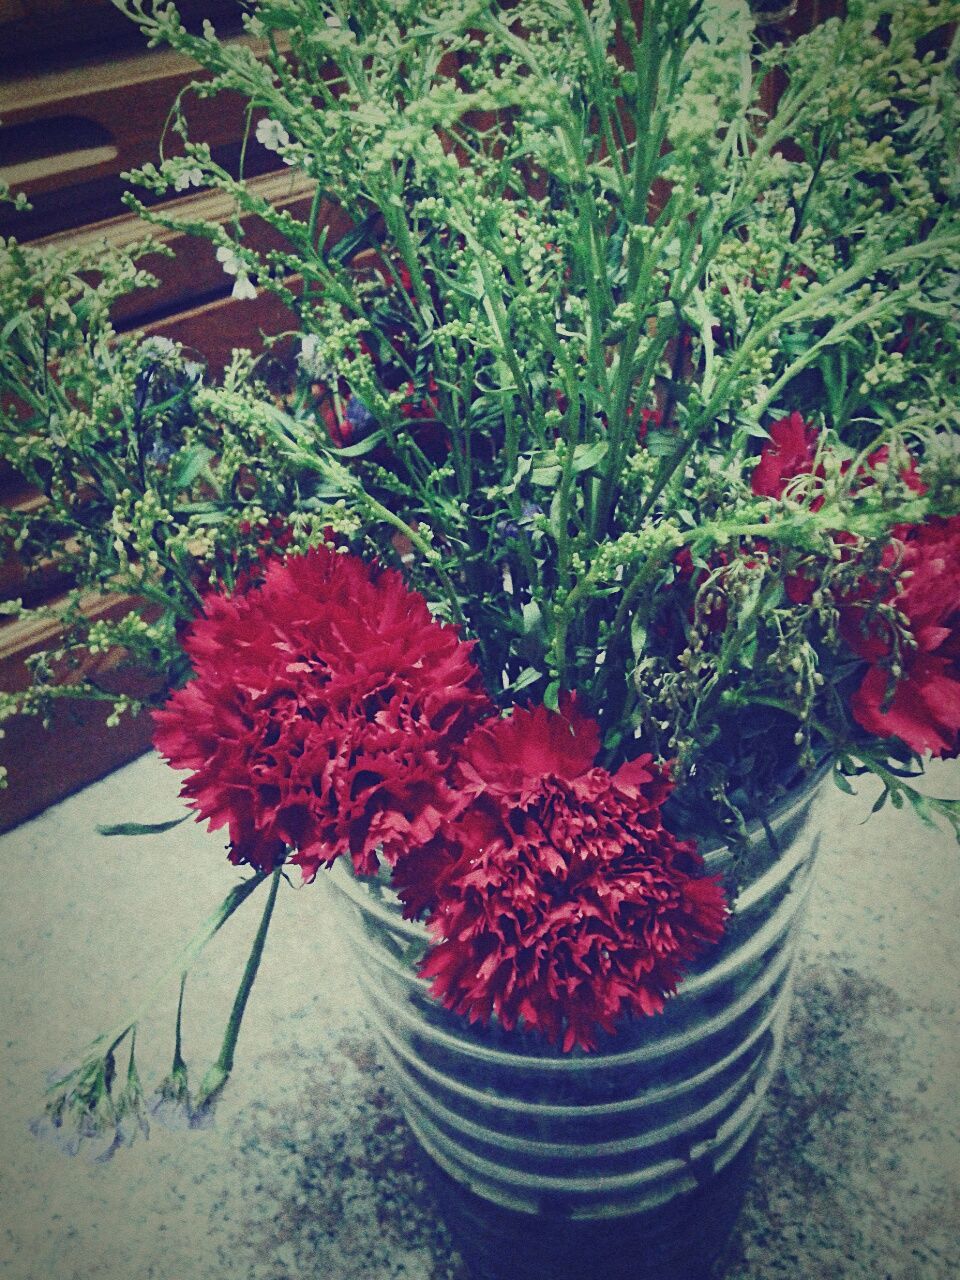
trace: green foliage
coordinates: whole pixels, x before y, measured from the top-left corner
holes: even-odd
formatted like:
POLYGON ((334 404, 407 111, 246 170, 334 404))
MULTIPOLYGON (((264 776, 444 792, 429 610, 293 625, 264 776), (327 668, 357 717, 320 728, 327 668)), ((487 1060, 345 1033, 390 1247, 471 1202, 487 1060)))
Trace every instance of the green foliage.
POLYGON ((169 340, 116 333, 109 317, 116 299, 153 282, 139 263, 158 249, 149 241, 120 253, 98 246, 53 252, 9 240, 0 247, 0 454, 43 498, 0 511, 0 540, 27 570, 24 596, 6 605, 5 613, 60 623, 64 631, 55 648, 30 657, 34 683, 24 691, 0 693, 0 719, 25 712, 47 715, 54 698, 94 698, 114 704, 111 719, 164 696, 187 672, 177 632, 198 609, 202 595, 214 583, 230 584, 288 526, 298 546, 317 539, 326 525, 351 529, 355 523, 339 504, 317 501, 299 471, 282 463, 266 469, 259 465, 266 435, 262 419, 274 409, 264 387, 255 385, 251 358, 239 354, 219 385, 210 385, 201 362, 169 340), (55 607, 32 599, 29 569, 51 564, 67 589, 55 607), (156 675, 150 693, 135 697, 123 691, 123 667, 156 675), (134 597, 130 607, 102 617, 91 605, 103 594, 134 597))
POLYGON ((138 1132, 149 1132, 148 1110, 164 1123, 180 1127, 203 1125, 230 1073, 245 1007, 260 962, 282 872, 278 870, 271 877, 259 872, 236 884, 158 981, 142 1005, 88 1045, 76 1066, 56 1074, 48 1086, 44 1117, 33 1124, 38 1136, 49 1130, 60 1145, 73 1154, 84 1139, 101 1143, 100 1159, 108 1159, 121 1146, 132 1142, 138 1132), (228 1021, 218 1059, 208 1070, 196 1095, 190 1091, 186 1064, 182 1055, 182 1019, 187 973, 213 937, 266 879, 270 881, 267 902, 228 1021), (148 1104, 136 1065, 135 1050, 137 1027, 157 988, 164 986, 175 974, 180 982, 176 1022, 175 1045, 171 1070, 148 1104), (116 1057, 125 1041, 129 1046, 126 1073, 118 1077, 116 1057))
MULTIPOLYGON (((160 675, 154 700, 187 674, 177 636, 211 583, 230 587, 287 526, 302 547, 332 526, 353 549, 398 565, 441 616, 463 624, 494 696, 556 703, 573 688, 600 720, 608 765, 647 750, 675 761, 674 825, 732 839, 805 770, 832 756, 838 785, 865 768, 884 781, 883 799, 957 826, 957 804, 923 796, 907 781, 918 761, 902 750, 901 771, 851 718, 850 699, 864 669, 840 634, 840 611, 865 575, 883 581, 882 552, 896 527, 960 511, 957 447, 960 248, 956 0, 849 0, 847 12, 789 45, 762 46, 746 0, 517 0, 262 0, 248 5, 246 42, 187 32, 172 3, 116 0, 151 41, 193 57, 206 75, 176 100, 158 159, 129 176, 152 198, 203 185, 227 196, 235 217, 210 224, 129 197, 146 222, 208 239, 241 300, 266 289, 297 310, 300 345, 296 388, 271 396, 252 356, 239 353, 218 386, 178 347, 113 333, 110 304, 145 281, 137 253, 50 256, 9 242, 0 255, 2 454, 46 495, 44 508, 8 517, 5 532, 29 563, 57 552, 72 578, 64 645, 35 659, 33 688, 0 698, 0 712, 45 711, 56 696, 93 696, 137 706, 70 665, 116 649, 160 675), (777 500, 755 496, 750 481, 772 422, 795 411, 819 430, 816 464, 777 500), (193 102, 238 93, 250 106, 240 172, 228 172, 190 125, 193 102), (276 153, 309 195, 304 217, 272 207, 242 169, 256 147, 276 153), (105 588, 144 600, 118 621, 90 623, 83 602, 105 588), (761 107, 761 84, 773 74, 788 84, 772 117, 761 107), (253 218, 271 227, 271 249, 260 253, 244 233, 253 218), (922 496, 903 479, 912 459, 922 471, 922 496), (862 476, 881 445, 890 461, 862 476), (335 240, 332 214, 353 229, 335 240)), ((51 1103, 106 1124, 140 1111, 137 1082, 113 1100, 113 1053, 135 1022, 99 1043, 51 1103)), ((220 1058, 202 1083, 199 1098, 215 1099, 230 1069, 246 977, 220 1058)), ((162 1101, 195 1111, 178 1042, 162 1101)), ((911 643, 905 620, 890 603, 876 605, 899 651, 911 643)))
POLYGON ((761 48, 742 0, 658 0, 637 17, 624 0, 585 7, 577 0, 400 3, 261 0, 245 18, 253 44, 188 33, 172 5, 126 0, 149 40, 193 56, 208 75, 175 102, 160 158, 131 176, 155 195, 205 184, 274 227, 276 247, 259 254, 234 223, 181 222, 163 206, 137 206, 147 221, 211 239, 239 297, 269 289, 299 310, 301 387, 283 402, 251 387, 251 361, 240 355, 217 388, 177 349, 112 334, 109 303, 144 280, 133 255, 100 261, 50 261, 15 244, 6 248, 4 373, 30 414, 7 416, 4 453, 51 500, 42 515, 12 517, 8 533, 28 560, 63 542, 78 589, 137 591, 149 605, 115 624, 87 624, 75 595, 67 644, 36 661, 34 689, 7 701, 8 710, 45 710, 53 696, 108 693, 60 679, 75 653, 117 645, 175 681, 184 675, 176 634, 210 581, 229 583, 257 552, 251 531, 290 514, 300 546, 330 524, 351 534, 355 548, 401 561, 416 587, 475 638, 489 688, 555 702, 561 688, 577 688, 601 718, 612 762, 642 743, 677 760, 697 823, 733 821, 800 763, 858 736, 838 690, 854 678, 837 633, 837 602, 855 581, 835 535, 853 535, 867 559, 897 523, 957 510, 956 417, 958 170, 948 137, 956 116, 956 51, 943 34, 960 13, 954 0, 916 6, 863 0, 791 45, 761 48), (272 209, 254 184, 227 172, 190 128, 191 101, 239 92, 252 109, 245 149, 273 150, 314 195, 308 217, 272 209), (792 484, 789 503, 755 498, 748 482, 769 422, 794 409, 821 428, 822 475, 792 484), (851 483, 865 457, 885 443, 894 462, 869 492, 851 483), (760 109, 760 82, 780 70, 790 83, 772 119, 760 109), (910 453, 924 461, 928 495, 921 501, 898 476, 910 453), (805 573, 819 580, 809 603, 789 599, 783 584, 805 573), (749 747, 748 720, 779 746, 771 757, 749 747), (355 229, 334 244, 327 225, 336 208, 355 229))

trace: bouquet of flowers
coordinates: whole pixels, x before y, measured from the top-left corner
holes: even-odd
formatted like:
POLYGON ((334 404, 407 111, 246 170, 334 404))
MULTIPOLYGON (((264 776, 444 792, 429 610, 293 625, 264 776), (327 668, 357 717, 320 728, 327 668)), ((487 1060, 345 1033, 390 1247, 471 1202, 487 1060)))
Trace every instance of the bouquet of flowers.
MULTIPOLYGON (((233 225, 181 222, 162 205, 133 203, 148 221, 206 237, 242 299, 268 289, 297 314, 298 359, 279 393, 239 354, 223 386, 210 387, 179 351, 103 340, 82 350, 87 408, 45 375, 32 433, 14 421, 12 458, 55 502, 17 535, 28 548, 42 518, 70 528, 86 583, 134 588, 148 604, 75 644, 123 647, 165 672, 155 714, 157 748, 179 770, 190 809, 228 837, 230 861, 249 869, 203 937, 264 882, 269 898, 218 1061, 192 1098, 178 1049, 164 1093, 202 1110, 225 1083, 280 878, 314 878, 339 858, 426 922, 431 944, 416 962, 439 1002, 472 1020, 541 1036, 564 1051, 588 1051, 627 1017, 657 1014, 691 962, 721 937, 737 884, 706 875, 698 843, 737 843, 778 798, 829 761, 838 787, 869 771, 892 803, 960 828, 958 809, 913 787, 925 760, 960 748, 960 472, 956 447, 960 176, 956 148, 959 3, 863 0, 789 44, 764 42, 746 0, 462 0, 259 0, 245 17, 251 43, 188 32, 172 4, 121 0, 152 41, 191 55, 209 74, 195 94, 241 93, 250 102, 248 147, 272 150, 313 194, 306 218, 273 208, 190 134, 189 94, 177 100, 162 161, 131 176, 155 195, 202 184, 230 195, 239 216, 233 225), (275 248, 252 249, 239 215, 269 224, 275 248), (100 515, 83 524, 77 489, 93 484, 100 515), (354 229, 337 241, 334 212, 354 229)), ((144 1108, 131 1050, 127 1084, 113 1086, 113 1056, 136 1020, 106 1035, 55 1089, 50 1115, 102 1126, 144 1108)), ((82 282, 61 308, 60 380, 70 378, 92 295, 82 282)), ((46 661, 31 692, 7 697, 16 711, 91 689, 83 680, 64 686, 46 661)))

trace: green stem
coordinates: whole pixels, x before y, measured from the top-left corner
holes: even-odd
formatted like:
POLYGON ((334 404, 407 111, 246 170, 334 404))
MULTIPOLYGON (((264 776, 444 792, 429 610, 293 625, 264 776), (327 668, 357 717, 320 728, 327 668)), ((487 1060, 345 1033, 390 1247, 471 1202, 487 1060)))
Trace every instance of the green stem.
POLYGON ((186 1063, 182 1051, 182 1017, 188 971, 184 970, 181 975, 175 1025, 175 1042, 172 1069, 172 1075, 176 1077, 185 1078, 187 1069, 186 1063))
POLYGON ((273 870, 269 894, 228 1021, 219 1057, 202 1082, 198 1097, 198 1106, 208 1102, 223 1088, 233 1068, 235 1051, 244 1014, 251 990, 257 975, 275 903, 282 872, 282 866, 273 870))
POLYGON ((609 83, 604 63, 606 51, 599 48, 595 32, 589 20, 582 0, 568 0, 568 6, 574 23, 577 27, 588 56, 593 80, 594 102, 612 166, 616 176, 617 187, 622 203, 626 201, 627 193, 622 163, 617 163, 619 151, 612 131, 610 107, 607 98, 609 83))
POLYGON ((386 523, 391 525, 409 539, 434 570, 443 586, 455 618, 460 625, 466 627, 466 619, 462 611, 457 593, 452 581, 442 565, 439 554, 434 547, 406 522, 364 491, 360 490, 356 495, 359 501, 366 505, 386 523))
MULTIPOLYGON (((84 1056, 84 1062, 88 1062, 98 1049, 100 1058, 108 1056, 130 1031, 136 1027, 144 1011, 150 1006, 157 991, 166 983, 173 971, 181 974, 181 997, 183 989, 183 978, 209 942, 230 917, 265 878, 265 873, 259 872, 234 887, 200 929, 151 985, 138 1007, 107 1031, 98 1036, 88 1047, 84 1056)), ((55 1082, 52 1089, 61 1088, 83 1070, 81 1066, 55 1082)))

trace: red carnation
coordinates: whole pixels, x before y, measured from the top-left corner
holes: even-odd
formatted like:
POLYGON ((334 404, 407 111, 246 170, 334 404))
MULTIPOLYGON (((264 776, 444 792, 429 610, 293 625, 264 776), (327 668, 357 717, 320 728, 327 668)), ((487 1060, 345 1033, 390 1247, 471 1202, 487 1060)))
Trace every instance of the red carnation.
MULTIPOLYGON (((857 471, 857 490, 868 488, 876 482, 878 472, 890 469, 890 451, 888 445, 882 445, 870 453, 864 466, 857 471)), ((900 476, 906 487, 919 495, 927 493, 927 487, 920 477, 915 458, 910 456, 906 465, 900 469, 900 476)), ((845 461, 840 469, 845 473, 849 470, 850 463, 845 461)))
POLYGON ((955 754, 960 746, 960 515, 946 519, 933 516, 921 525, 897 527, 897 540, 884 549, 880 567, 886 581, 882 589, 864 580, 855 600, 848 604, 841 617, 844 637, 856 653, 871 664, 851 702, 854 717, 865 729, 883 738, 898 737, 919 755, 928 750, 935 756, 955 754), (911 643, 898 647, 892 622, 876 609, 879 604, 890 605, 904 615, 911 643))
POLYGON ((706 877, 693 844, 681 842, 663 827, 660 808, 671 787, 667 771, 645 754, 612 774, 593 764, 599 745, 598 727, 568 700, 557 714, 544 708, 524 709, 476 728, 463 746, 457 776, 465 807, 448 829, 446 855, 434 856, 419 878, 415 857, 397 867, 402 897, 436 902, 428 923, 434 942, 420 969, 432 982, 432 993, 450 1009, 486 1024, 494 1013, 507 1030, 521 1023, 569 1049, 594 1047, 598 1030, 613 1031, 620 1015, 658 1013, 691 960, 722 935, 727 910, 718 877, 706 877))
MULTIPOLYGON (((812 474, 822 478, 824 473, 821 467, 814 469, 819 433, 795 411, 789 417, 778 420, 770 427, 770 440, 763 448, 751 478, 751 489, 756 496, 782 497, 790 480, 799 476, 812 474)), ((890 458, 889 446, 883 445, 874 450, 857 472, 855 489, 861 490, 875 483, 879 471, 889 468, 890 458)), ((909 456, 907 465, 901 468, 900 475, 906 486, 918 494, 926 493, 926 487, 919 475, 915 459, 909 456)), ((823 504, 823 497, 819 494, 810 503, 811 510, 818 510, 823 504)), ((841 473, 847 473, 852 463, 846 461, 841 464, 841 473)))
POLYGON ((717 569, 728 564, 729 558, 726 552, 721 550, 712 554, 709 559, 707 568, 697 569, 694 563, 692 552, 688 546, 683 546, 674 554, 674 561, 677 571, 677 581, 688 586, 692 583, 693 602, 689 605, 687 616, 691 623, 697 619, 696 597, 703 585, 713 576, 713 584, 719 596, 710 612, 702 616, 708 630, 713 633, 725 631, 728 619, 728 608, 721 581, 713 575, 717 569))
MULTIPOLYGON (((786 418, 781 419, 770 426, 770 441, 761 449, 760 459, 752 475, 751 485, 754 495, 781 498, 789 481, 797 476, 811 474, 814 469, 818 432, 814 427, 806 423, 799 412, 795 411, 786 418)), ((818 497, 810 504, 813 510, 822 504, 822 498, 818 497)))
MULTIPOLYGON (((761 451, 760 460, 753 473, 751 484, 754 495, 781 498, 792 478, 808 474, 823 478, 824 470, 819 466, 814 470, 817 451, 818 432, 796 412, 773 424, 770 430, 771 440, 761 451)), ((863 465, 858 468, 851 491, 854 495, 874 485, 890 467, 890 449, 884 445, 872 451, 863 465)), ((794 604, 809 604, 817 587, 817 580, 804 573, 787 575, 785 582, 786 595, 794 604)), ((926 493, 926 486, 920 477, 915 459, 908 456, 907 465, 900 468, 900 477, 907 488, 920 495, 926 493)), ((840 544, 848 544, 854 541, 850 534, 838 530, 833 539, 840 544)), ((817 511, 823 506, 824 496, 818 493, 809 503, 810 510, 817 511)), ((852 465, 849 460, 841 463, 841 473, 847 473, 852 465)))
POLYGON ((415 383, 411 380, 406 381, 405 388, 406 397, 400 407, 400 412, 403 417, 417 422, 424 421, 431 422, 435 420, 439 411, 439 404, 438 400, 439 386, 431 373, 427 381, 426 393, 417 403, 415 383))
POLYGON ((357 558, 322 548, 267 563, 261 584, 241 594, 211 596, 183 642, 196 674, 156 715, 155 745, 174 767, 192 770, 181 791, 212 829, 228 827, 232 860, 268 870, 282 862, 289 846, 306 879, 342 853, 349 853, 359 873, 374 873, 380 855, 391 864, 407 846, 429 842, 456 800, 446 781, 453 750, 489 705, 471 657, 472 644, 461 641, 455 629, 434 621, 422 596, 408 590, 397 572, 372 567, 357 558))
MULTIPOLYGON (((640 421, 637 428, 637 439, 641 444, 646 440, 651 428, 656 429, 662 425, 662 411, 658 408, 642 408, 640 412, 640 421)), ((632 413, 632 406, 628 411, 628 415, 632 413)))

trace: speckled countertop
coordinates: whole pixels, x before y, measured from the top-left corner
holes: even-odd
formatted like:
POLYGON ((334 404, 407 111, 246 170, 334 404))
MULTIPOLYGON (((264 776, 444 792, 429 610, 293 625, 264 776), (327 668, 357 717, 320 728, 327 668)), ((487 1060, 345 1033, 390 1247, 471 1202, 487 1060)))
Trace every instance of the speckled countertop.
MULTIPOLYGON (((411 1138, 390 1095, 321 892, 283 892, 240 1041, 235 1075, 209 1128, 175 1131, 154 1123, 150 1136, 106 1162, 66 1154, 29 1133, 46 1073, 123 1012, 151 969, 171 957, 236 879, 217 840, 190 823, 163 837, 104 839, 93 830, 98 822, 161 820, 176 813, 176 778, 149 755, 0 839, 3 874, 0 919, 0 1275, 15 1280, 467 1280, 416 1170, 411 1138)), ((774 1085, 751 1192, 726 1260, 726 1280, 943 1280, 960 1274, 960 857, 951 837, 928 832, 910 815, 884 810, 860 826, 872 798, 828 792, 824 800, 827 829, 783 1067, 774 1085)), ((188 988, 184 1050, 198 1072, 212 1059, 259 914, 255 906, 239 914, 212 945, 188 988)), ((146 1082, 162 1074, 170 1052, 175 989, 168 988, 137 1042, 146 1082)), ((954 763, 933 770, 930 790, 960 795, 960 768, 954 763)))

